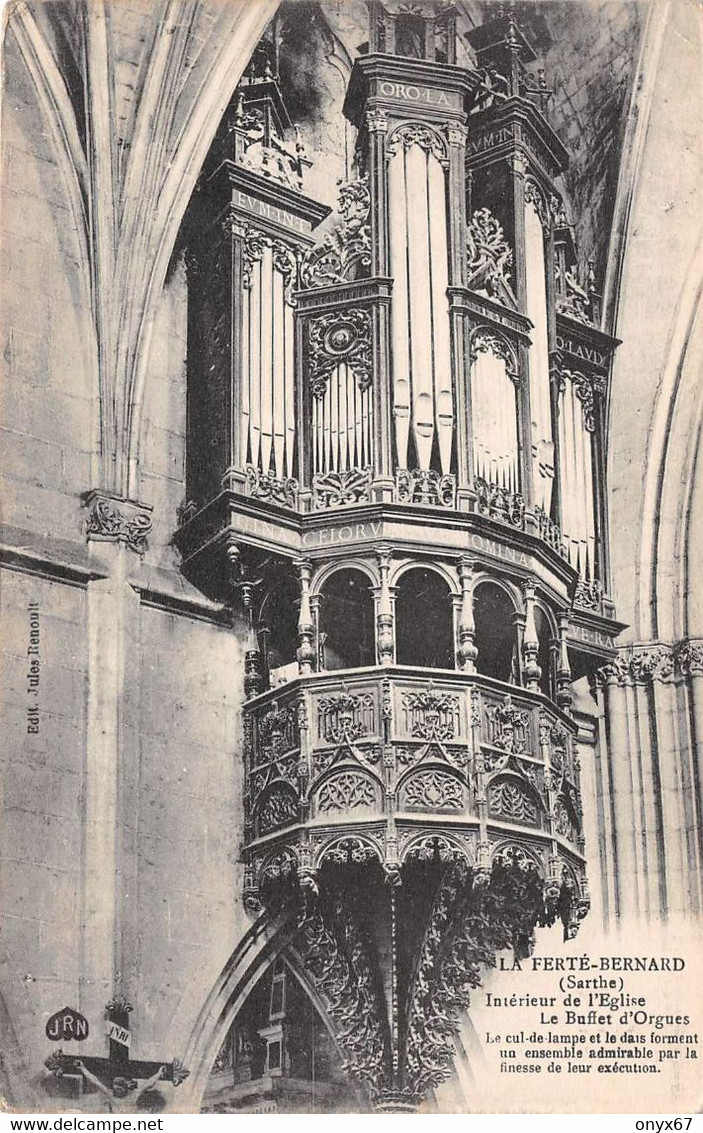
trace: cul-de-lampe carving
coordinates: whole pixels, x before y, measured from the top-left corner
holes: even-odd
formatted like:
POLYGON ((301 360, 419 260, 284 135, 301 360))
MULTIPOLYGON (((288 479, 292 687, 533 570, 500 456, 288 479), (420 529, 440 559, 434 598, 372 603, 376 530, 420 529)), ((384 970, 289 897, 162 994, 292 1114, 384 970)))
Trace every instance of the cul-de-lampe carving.
POLYGON ((246 896, 251 910, 294 911, 299 923, 291 947, 325 1003, 350 1074, 366 1083, 379 1109, 411 1107, 450 1074, 458 1015, 499 950, 512 947, 521 955, 530 950, 535 928, 561 919, 567 936, 573 935, 587 909, 577 760, 573 750, 575 726, 567 716, 524 690, 507 695, 491 681, 457 672, 428 680, 390 666, 335 680, 333 674, 314 675, 248 702, 245 718, 247 792, 246 896))

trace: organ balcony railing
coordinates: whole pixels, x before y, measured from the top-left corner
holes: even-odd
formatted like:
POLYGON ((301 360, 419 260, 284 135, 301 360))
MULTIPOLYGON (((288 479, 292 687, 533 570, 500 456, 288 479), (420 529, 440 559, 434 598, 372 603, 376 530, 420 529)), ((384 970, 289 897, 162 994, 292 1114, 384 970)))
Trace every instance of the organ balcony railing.
POLYGON ((304 677, 251 699, 244 709, 246 886, 248 898, 256 904, 261 887, 288 872, 314 874, 325 860, 376 858, 386 869, 399 869, 409 857, 431 858, 436 854, 463 857, 473 868, 488 871, 494 857, 513 852, 536 867, 546 886, 567 882, 573 896, 569 932, 585 912, 584 849, 578 759, 574 749, 575 724, 544 697, 485 677, 433 670, 414 672, 394 667, 319 674, 304 677))

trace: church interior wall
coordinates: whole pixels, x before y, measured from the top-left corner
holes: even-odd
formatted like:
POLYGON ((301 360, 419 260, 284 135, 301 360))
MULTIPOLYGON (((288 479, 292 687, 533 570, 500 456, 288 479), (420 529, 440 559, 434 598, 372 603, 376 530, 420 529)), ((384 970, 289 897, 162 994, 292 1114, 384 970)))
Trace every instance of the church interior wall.
POLYGON ((3 168, 1 220, 3 261, 6 267, 1 299, 3 316, 2 375, 2 481, 5 524, 58 538, 73 539, 83 544, 82 517, 75 500, 91 481, 94 465, 95 438, 90 424, 97 420, 94 379, 91 372, 92 336, 86 265, 65 188, 62 169, 20 52, 8 31, 5 59, 5 94, 2 114, 3 168))
MULTIPOLYGON (((17 1037, 30 1101, 45 1052, 44 1021, 62 1003, 82 1000, 80 908, 83 892, 86 770, 92 743, 87 706, 96 662, 89 649, 89 592, 105 565, 86 549, 83 494, 97 482, 98 397, 88 262, 65 184, 63 165, 11 29, 4 51, 2 198, 2 429, 4 522, 26 552, 22 568, 2 570, 4 824, 0 992, 17 1037), (42 710, 47 722, 38 736, 27 732, 27 606, 41 606, 42 710)), ((180 575, 172 536, 185 495, 187 268, 177 247, 157 307, 151 334, 138 458, 140 499, 153 509, 153 526, 143 560, 133 557, 124 586, 135 606, 126 637, 125 684, 118 706, 122 736, 118 772, 118 856, 123 886, 117 959, 139 1005, 133 1029, 143 1057, 159 1054, 168 1035, 185 1042, 232 950, 250 925, 241 901, 242 764, 238 757, 244 637, 180 575)), ((647 641, 655 634, 641 610, 643 541, 652 517, 644 493, 651 452, 659 452, 656 409, 672 326, 683 299, 693 247, 690 234, 700 210, 700 157, 689 113, 690 88, 679 76, 698 72, 694 5, 678 3, 665 37, 653 92, 647 145, 634 190, 615 332, 624 341, 617 355, 611 407, 610 508, 615 594, 619 616, 631 626, 622 641, 647 641), (675 179, 670 176, 671 153, 678 154, 675 179)), ((607 689, 601 701, 600 748, 584 745, 584 803, 593 863, 602 862, 592 916, 701 910, 700 785, 703 669, 689 682, 607 689)), ((556 107, 566 144, 575 144, 577 168, 620 130, 631 81, 632 55, 645 17, 643 3, 584 5, 583 20, 600 26, 592 43, 577 30, 574 58, 590 51, 601 69, 617 73, 607 91, 596 76, 570 75, 557 20, 549 32, 563 69, 552 80, 568 94, 556 107)), ((671 545, 679 558, 660 573, 683 612, 679 637, 703 636, 703 611, 694 578, 703 550, 703 487, 694 456, 692 488, 671 545)), ((353 39, 344 0, 324 7, 339 35, 323 77, 325 102, 310 111, 312 147, 342 157, 346 135, 337 122, 353 39)), ((598 164, 593 180, 572 188, 583 224, 582 241, 603 262, 602 220, 613 207, 613 171, 598 164)), ((140 68, 128 61, 146 41, 146 11, 124 9, 123 64, 116 74, 123 93, 140 68)), ((700 355, 689 349, 677 389, 694 386, 700 355)), ((321 198, 334 203, 337 181, 322 163, 321 198)), ((132 110, 125 95, 119 118, 125 135, 132 110)))

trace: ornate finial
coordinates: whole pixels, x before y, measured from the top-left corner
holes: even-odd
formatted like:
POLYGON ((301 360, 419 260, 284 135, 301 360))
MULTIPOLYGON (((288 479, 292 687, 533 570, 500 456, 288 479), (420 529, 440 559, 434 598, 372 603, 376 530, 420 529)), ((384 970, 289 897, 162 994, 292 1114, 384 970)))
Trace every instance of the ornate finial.
POLYGON ((115 996, 106 1004, 105 1009, 107 1013, 112 1012, 126 1014, 131 1013, 133 1009, 132 1005, 123 994, 118 996, 115 996))

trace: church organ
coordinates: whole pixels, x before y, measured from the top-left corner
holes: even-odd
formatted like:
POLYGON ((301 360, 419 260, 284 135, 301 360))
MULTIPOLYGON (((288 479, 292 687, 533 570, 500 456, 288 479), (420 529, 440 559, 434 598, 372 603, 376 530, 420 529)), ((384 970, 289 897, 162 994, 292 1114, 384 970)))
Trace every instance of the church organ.
POLYGON ((188 503, 176 536, 185 572, 214 597, 244 604, 248 619, 243 736, 245 771, 245 899, 250 909, 297 917, 290 948, 329 1006, 351 1072, 381 1110, 411 1108, 448 1073, 456 1014, 498 949, 529 952, 535 927, 561 920, 570 936, 589 907, 571 684, 609 659, 619 627, 608 594, 607 530, 603 500, 606 397, 614 341, 598 328, 599 301, 591 268, 581 274, 560 181, 569 156, 548 123, 549 90, 515 18, 506 12, 468 33, 472 67, 456 64, 457 13, 451 6, 382 4, 373 0, 367 48, 354 62, 343 111, 357 134, 353 176, 342 184, 336 217, 313 197, 315 179, 277 83, 276 39, 264 40, 234 97, 192 206, 189 222, 190 354, 188 422, 188 503), (295 638, 274 657, 265 610, 295 585, 295 638), (358 1023, 341 1027, 340 1002, 358 1023))

